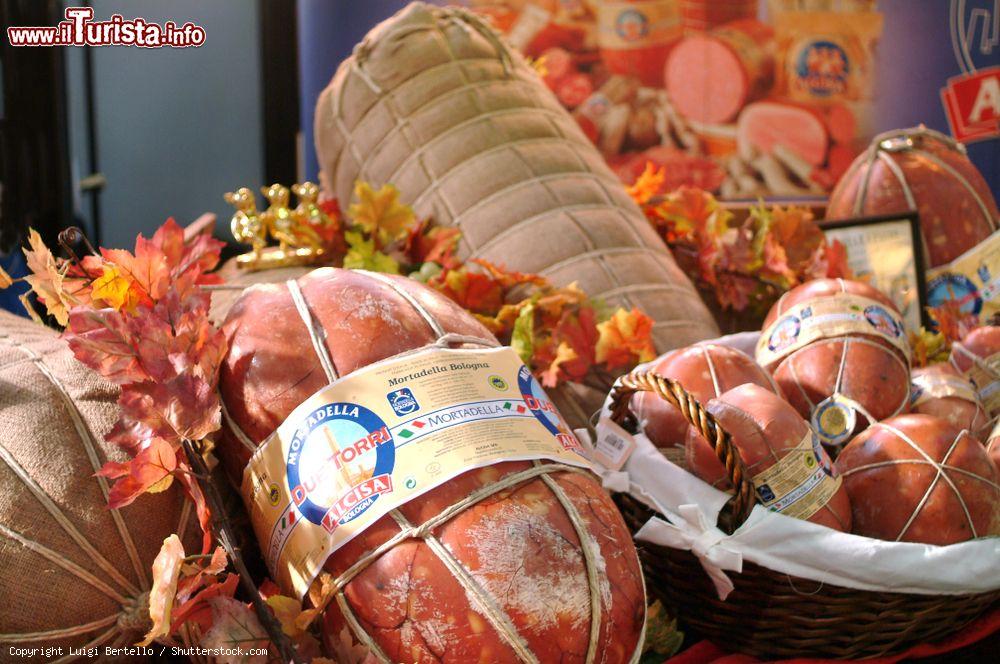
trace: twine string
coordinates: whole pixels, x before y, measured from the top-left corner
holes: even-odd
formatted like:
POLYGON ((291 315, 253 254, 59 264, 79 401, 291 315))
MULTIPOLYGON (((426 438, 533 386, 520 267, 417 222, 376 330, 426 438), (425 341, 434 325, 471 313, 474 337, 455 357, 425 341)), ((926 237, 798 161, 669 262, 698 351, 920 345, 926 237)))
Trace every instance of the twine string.
MULTIPOLYGON (((3 333, 0 339, 13 348, 25 354, 55 389, 82 443, 85 452, 105 501, 109 500, 109 486, 106 478, 96 475, 102 466, 97 453, 97 444, 93 435, 69 393, 65 385, 46 363, 44 358, 32 349, 3 333)), ((119 511, 111 510, 110 515, 128 556, 140 585, 139 589, 119 574, 115 579, 131 594, 136 595, 150 587, 144 566, 141 561, 136 545, 119 511)), ((101 564, 95 558, 94 563, 101 564)))
POLYGON ((967 470, 951 466, 947 462, 959 443, 968 433, 965 429, 953 440, 940 462, 936 461, 904 432, 894 426, 883 422, 872 425, 889 432, 904 442, 922 458, 915 459, 895 459, 858 466, 843 473, 844 477, 868 470, 896 465, 928 465, 935 469, 935 475, 894 541, 900 541, 916 519, 929 499, 938 482, 943 480, 951 489, 960 505, 974 538, 978 535, 969 510, 963 496, 946 470, 959 473, 986 484, 1000 493, 1000 485, 967 470))
MULTIPOLYGON (((332 600, 336 603, 355 637, 381 662, 391 661, 361 624, 343 593, 346 585, 390 549, 407 539, 421 539, 460 584, 501 638, 524 663, 535 664, 539 661, 497 600, 447 548, 434 533, 434 529, 483 499, 539 476, 561 505, 580 540, 581 555, 587 576, 591 603, 591 623, 586 663, 591 664, 596 661, 603 608, 600 587, 600 573, 596 558, 599 546, 566 493, 548 474, 555 472, 586 472, 580 469, 557 463, 540 464, 536 461, 530 469, 508 475, 477 490, 417 526, 410 523, 398 508, 389 513, 400 529, 394 536, 356 561, 337 578, 331 580, 323 573, 327 591, 314 603, 320 614, 332 600)), ((387 359, 394 360, 435 347, 446 348, 461 343, 492 347, 499 345, 495 341, 467 335, 448 333, 434 315, 415 297, 392 279, 380 274, 360 271, 387 286, 406 301, 424 321, 435 336, 435 340, 425 346, 405 351, 387 359)), ((331 384, 340 378, 327 348, 325 331, 315 318, 297 282, 288 280, 288 288, 318 357, 331 384)), ((240 438, 252 443, 236 423, 224 412, 227 422, 240 438)))
POLYGON ((713 346, 705 344, 707 345, 699 345, 698 347, 706 362, 707 366, 713 386, 714 396, 718 397, 722 394, 722 390, 713 359, 709 350, 713 346))
MULTIPOLYGON (((843 380, 846 373, 846 364, 847 348, 849 344, 860 344, 885 350, 894 361, 908 373, 910 368, 909 363, 900 358, 899 353, 893 351, 882 344, 864 337, 849 337, 843 336, 818 340, 802 348, 795 350, 782 360, 783 364, 787 363, 793 379, 800 393, 807 402, 811 410, 815 409, 816 405, 809 397, 803 386, 796 368, 795 358, 807 350, 822 344, 842 343, 842 355, 832 396, 840 395, 852 400, 852 408, 864 416, 870 424, 877 421, 866 408, 848 395, 843 393, 843 380)), ((906 390, 894 411, 889 417, 901 414, 910 401, 910 391, 906 390)))

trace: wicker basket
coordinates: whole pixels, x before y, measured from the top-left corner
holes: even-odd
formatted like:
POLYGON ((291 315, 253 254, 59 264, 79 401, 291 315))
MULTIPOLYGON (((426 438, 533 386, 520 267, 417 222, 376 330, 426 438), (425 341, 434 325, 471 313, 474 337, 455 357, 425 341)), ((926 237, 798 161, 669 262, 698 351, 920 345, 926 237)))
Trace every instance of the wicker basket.
MULTIPOLYGON (((746 561, 741 574, 730 574, 735 588, 725 601, 720 600, 712 583, 693 553, 645 543, 639 551, 650 592, 674 610, 689 630, 734 651, 765 658, 818 657, 856 660, 899 652, 919 643, 933 642, 961 628, 1000 600, 1000 590, 970 595, 925 595, 866 591, 842 587, 780 573, 746 561)), ((729 535, 747 520, 754 506, 755 492, 738 451, 713 417, 676 382, 651 372, 637 371, 622 378, 611 395, 611 418, 634 433, 638 424, 629 409, 630 396, 639 391, 652 391, 679 409, 714 448, 737 492, 719 515, 718 527, 729 535)), ((629 526, 634 533, 654 515, 664 518, 624 492, 615 496, 629 526)))

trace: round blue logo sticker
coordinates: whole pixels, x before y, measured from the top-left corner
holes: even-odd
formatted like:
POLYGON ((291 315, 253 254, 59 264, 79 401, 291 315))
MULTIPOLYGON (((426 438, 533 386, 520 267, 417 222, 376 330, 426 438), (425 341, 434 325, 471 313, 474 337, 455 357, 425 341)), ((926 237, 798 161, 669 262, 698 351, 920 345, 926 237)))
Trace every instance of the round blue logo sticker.
POLYGON ((794 72, 799 86, 813 95, 823 97, 842 93, 846 90, 851 68, 847 53, 839 44, 826 40, 817 40, 804 45, 795 61, 794 72))
POLYGON ((957 301, 962 312, 977 315, 981 312, 983 305, 983 300, 977 287, 970 279, 963 275, 959 274, 944 273, 932 279, 928 285, 928 306, 937 307, 948 301, 957 301))
POLYGON ((649 22, 647 17, 639 11, 632 9, 628 9, 620 13, 616 19, 615 24, 615 30, 619 37, 626 41, 637 41, 647 36, 649 31, 649 22))
POLYGON ((864 311, 865 318, 874 329, 885 336, 896 338, 902 335, 903 331, 902 327, 887 309, 879 305, 869 305, 864 311))
POLYGON ((351 403, 338 402, 325 405, 307 416, 291 442, 286 460, 286 475, 293 502, 303 517, 331 532, 338 526, 355 519, 372 506, 379 496, 392 491, 392 473, 395 461, 395 446, 387 425, 378 415, 363 406, 351 403))
POLYGON ((801 320, 796 316, 792 315, 784 318, 777 324, 768 339, 768 349, 773 352, 779 352, 793 344, 799 336, 801 329, 801 320))

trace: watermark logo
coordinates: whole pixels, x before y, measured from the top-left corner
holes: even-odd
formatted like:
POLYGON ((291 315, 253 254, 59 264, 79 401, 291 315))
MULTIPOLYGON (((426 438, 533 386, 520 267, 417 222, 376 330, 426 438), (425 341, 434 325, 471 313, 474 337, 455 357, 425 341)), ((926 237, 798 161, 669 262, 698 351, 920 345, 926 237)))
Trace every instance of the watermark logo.
POLYGON ((142 18, 127 19, 117 13, 106 21, 94 21, 94 10, 90 7, 67 7, 64 14, 66 19, 53 26, 23 26, 6 28, 9 44, 18 47, 92 46, 130 46, 142 48, 184 48, 201 46, 206 41, 206 32, 204 28, 191 22, 180 25, 171 20, 161 24, 149 22, 142 18))

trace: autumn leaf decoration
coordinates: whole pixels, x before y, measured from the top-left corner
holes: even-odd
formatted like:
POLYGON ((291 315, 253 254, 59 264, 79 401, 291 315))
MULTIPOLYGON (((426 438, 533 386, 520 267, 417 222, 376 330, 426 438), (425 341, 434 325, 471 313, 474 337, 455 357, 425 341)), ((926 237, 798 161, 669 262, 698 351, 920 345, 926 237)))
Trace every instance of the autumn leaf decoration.
MULTIPOLYGON (((78 258, 72 247, 81 234, 73 228, 59 238, 70 258, 56 258, 34 231, 30 231, 25 253, 31 274, 24 278, 50 316, 66 326, 63 336, 78 360, 120 387, 120 417, 105 438, 128 452, 128 462, 107 462, 96 474, 114 480, 108 495, 109 508, 125 507, 143 494, 161 492, 177 482, 193 501, 203 531, 202 552, 187 556, 178 535, 168 536, 152 566, 153 584, 149 594, 149 614, 152 625, 141 644, 175 642, 181 628, 193 629, 203 647, 222 647, 236 643, 273 649, 282 631, 277 619, 307 620, 285 600, 275 619, 234 598, 240 582, 252 590, 248 577, 227 571, 230 561, 224 548, 213 545, 213 522, 225 518, 211 515, 202 486, 214 492, 203 457, 188 457, 188 449, 211 449, 211 440, 221 423, 221 406, 217 389, 219 368, 227 349, 224 335, 209 320, 210 293, 202 287, 221 282, 211 271, 217 266, 223 244, 204 233, 188 238, 171 218, 149 239, 138 236, 134 251, 102 249, 78 258), (274 622, 276 632, 266 630, 261 621, 274 622)), ((303 653, 319 651, 314 638, 303 630, 295 634, 296 662, 303 653)), ((8 287, 15 280, 1 277, 0 287, 8 287)), ((232 563, 238 571, 246 569, 238 558, 232 563)), ((222 505, 217 495, 212 505, 222 505)))
POLYGON ((557 287, 538 275, 515 272, 479 259, 462 263, 455 255, 461 239, 460 229, 435 226, 427 220, 418 220, 411 207, 400 202, 400 192, 390 184, 377 189, 365 182, 357 182, 354 191, 355 202, 348 207, 343 232, 348 249, 342 266, 395 274, 407 274, 437 290, 476 316, 501 342, 512 346, 547 388, 565 381, 592 382, 604 389, 610 384, 611 371, 628 369, 655 356, 652 340, 652 320, 639 310, 611 312, 574 286, 557 287))
MULTIPOLYGON (((97 474, 113 481, 107 502, 112 509, 128 505, 145 493, 157 493, 178 483, 194 503, 204 535, 201 552, 187 556, 177 535, 168 537, 154 563, 150 607, 152 625, 143 643, 173 641, 183 625, 194 626, 204 647, 243 644, 279 644, 279 650, 293 643, 300 656, 319 650, 307 627, 316 615, 267 584, 253 595, 253 608, 234 598, 238 585, 250 583, 226 533, 208 507, 221 504, 199 450, 210 450, 212 439, 221 426, 221 404, 218 391, 219 369, 227 349, 224 335, 209 319, 210 292, 204 287, 221 281, 211 271, 218 265, 222 243, 203 233, 189 238, 171 218, 149 240, 140 235, 133 250, 93 248, 81 237, 60 236, 66 258, 55 257, 36 232, 30 231, 25 253, 30 274, 23 278, 47 313, 66 329, 63 335, 78 360, 120 387, 120 417, 105 438, 128 452, 128 461, 106 463, 97 474), (213 525, 237 573, 227 572, 227 554, 213 544, 213 525), (81 258, 74 251, 81 239, 89 251, 81 258)), ((338 220, 335 233, 324 240, 343 267, 409 275, 445 295, 474 315, 504 343, 511 345, 548 388, 570 379, 606 389, 615 375, 653 357, 652 320, 639 310, 610 309, 572 285, 558 288, 539 275, 519 273, 482 260, 463 262, 456 257, 461 231, 419 220, 391 184, 377 189, 361 181, 355 187, 355 201, 343 215, 335 200, 323 202, 325 212, 338 220)), ((364 648, 343 637, 340 647, 345 658, 364 658, 364 648)), ((17 281, 0 271, 0 289, 17 281)))
POLYGON ((800 207, 767 207, 762 203, 752 208, 746 219, 740 222, 708 192, 694 187, 682 187, 663 197, 655 196, 665 176, 664 169, 649 165, 629 190, 631 197, 644 211, 651 224, 673 250, 677 259, 703 290, 714 292, 722 309, 766 311, 780 294, 806 281, 817 278, 850 276, 844 246, 837 241, 828 241, 808 210, 800 207))
POLYGON ((24 278, 48 313, 66 329, 63 335, 77 359, 121 388, 119 399, 122 414, 106 438, 127 451, 130 461, 106 463, 97 474, 115 481, 109 492, 109 507, 118 508, 129 504, 142 494, 165 490, 176 480, 194 501, 205 536, 206 549, 210 540, 208 508, 197 484, 193 479, 181 442, 203 440, 220 428, 220 405, 217 391, 218 369, 227 348, 223 336, 209 321, 210 296, 201 286, 220 282, 211 272, 218 263, 222 243, 203 233, 186 240, 181 226, 169 219, 150 239, 138 236, 134 251, 103 248, 78 258, 68 241, 64 245, 71 258, 56 258, 34 230, 29 231, 28 245, 24 250, 30 274, 24 278))

